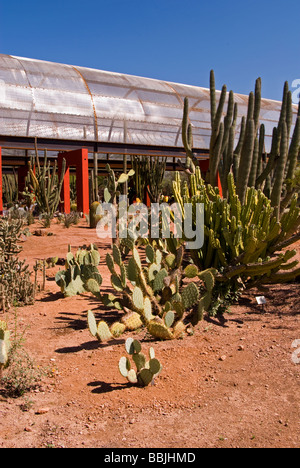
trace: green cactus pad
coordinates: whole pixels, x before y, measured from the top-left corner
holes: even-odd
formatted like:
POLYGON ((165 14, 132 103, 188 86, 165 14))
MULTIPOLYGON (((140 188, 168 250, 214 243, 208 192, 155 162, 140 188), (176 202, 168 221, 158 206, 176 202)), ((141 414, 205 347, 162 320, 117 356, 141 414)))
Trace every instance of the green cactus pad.
POLYGON ((106 322, 102 321, 100 321, 97 327, 97 331, 96 336, 100 342, 105 342, 112 338, 113 338, 113 336, 106 322))
POLYGON ((98 266, 100 262, 100 255, 98 251, 99 250, 91 250, 90 255, 91 259, 91 263, 95 266, 98 266))
POLYGON ((132 358, 136 366, 138 371, 145 367, 146 361, 146 357, 143 353, 139 352, 140 353, 134 353, 132 358))
POLYGON ((113 257, 108 253, 107 252, 106 259, 106 263, 108 267, 110 272, 112 273, 110 274, 115 274, 116 272, 115 273, 114 262, 113 257))
POLYGON ((154 358, 149 361, 149 369, 153 375, 157 374, 160 370, 161 369, 161 365, 159 361, 155 358, 154 358))
POLYGON ((200 295, 198 287, 193 283, 189 283, 184 289, 182 292, 182 301, 185 308, 185 309, 189 309, 195 305, 198 301, 200 295))
POLYGON ((100 291, 100 288, 98 282, 94 279, 89 279, 85 284, 85 289, 89 292, 90 292, 96 296, 99 295, 100 291))
POLYGON ((208 270, 204 271, 199 274, 199 278, 201 278, 205 283, 206 287, 208 291, 212 291, 214 287, 215 283, 215 278, 212 272, 208 270))
POLYGON ((192 264, 191 264, 187 266, 184 271, 184 275, 188 278, 195 278, 199 273, 199 271, 196 265, 192 264))
POLYGON ((140 373, 138 375, 138 379, 142 386, 147 386, 152 382, 153 378, 153 374, 150 370, 145 368, 146 369, 142 369, 140 373))
POLYGON ((152 311, 152 305, 150 300, 147 296, 144 301, 144 305, 143 314, 144 319, 148 322, 153 318, 152 311))
POLYGON ((158 323, 154 320, 151 320, 147 326, 147 328, 150 334, 155 337, 164 340, 169 340, 173 339, 173 335, 171 331, 162 323, 158 323))
POLYGON ((168 311, 165 316, 164 319, 165 324, 167 328, 173 327, 172 326, 173 324, 175 319, 175 315, 173 311, 168 311))
POLYGON ((132 252, 133 254, 133 258, 135 262, 138 269, 141 270, 142 268, 142 266, 139 254, 137 249, 135 247, 132 252))
POLYGON ((123 324, 125 325, 126 329, 130 331, 134 331, 142 327, 143 325, 142 320, 141 322, 140 315, 136 312, 132 312, 127 314, 121 319, 123 324))
POLYGON ((118 292, 122 292, 124 288, 123 287, 122 282, 119 276, 115 274, 114 273, 111 277, 111 282, 114 289, 118 292))
POLYGON ((136 263, 133 257, 130 257, 129 261, 128 259, 128 263, 126 268, 128 280, 132 283, 136 283, 138 276, 138 270, 136 264, 136 263))
POLYGON ((92 335, 92 336, 96 337, 97 331, 97 325, 95 317, 92 311, 90 309, 88 312, 88 317, 87 315, 88 321, 88 325, 90 332, 92 335))
POLYGON ((119 322, 115 322, 110 328, 110 330, 112 334, 114 337, 118 337, 122 335, 124 332, 126 328, 124 324, 119 322))
POLYGON ((155 257, 155 253, 153 247, 151 245, 147 245, 146 248, 146 258, 149 264, 150 263, 154 263, 155 257))
POLYGON ((130 369, 128 373, 127 378, 130 383, 135 384, 138 382, 137 377, 136 371, 134 369, 130 369))
POLYGON ((160 265, 155 264, 157 263, 153 263, 149 266, 148 273, 148 278, 149 282, 151 282, 155 280, 155 278, 160 270, 161 269, 160 265))
POLYGON ((133 303, 137 310, 139 310, 143 311, 144 305, 144 299, 142 290, 138 287, 135 287, 133 291, 132 297, 133 303))
POLYGON ((161 291, 164 287, 164 280, 168 275, 168 274, 167 270, 163 268, 163 269, 158 272, 153 282, 153 288, 154 292, 156 292, 161 291))
POLYGON ((135 353, 140 353, 141 351, 141 345, 139 341, 131 338, 128 338, 125 343, 125 347, 128 354, 132 355, 135 353))
POLYGON ((120 267, 122 260, 121 253, 117 245, 115 244, 113 244, 113 258, 115 263, 120 267))
POLYGON ((122 376, 126 378, 128 377, 128 372, 130 371, 131 367, 130 360, 126 357, 121 357, 120 361, 119 362, 119 370, 122 376))

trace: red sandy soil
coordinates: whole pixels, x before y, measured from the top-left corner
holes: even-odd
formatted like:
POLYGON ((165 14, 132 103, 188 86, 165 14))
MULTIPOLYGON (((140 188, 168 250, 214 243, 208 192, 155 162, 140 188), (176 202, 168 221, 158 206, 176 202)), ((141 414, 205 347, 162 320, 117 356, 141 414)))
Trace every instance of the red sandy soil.
MULTIPOLYGON (((25 348, 38 366, 50 369, 39 388, 16 399, 0 396, 0 448, 189 448, 232 447, 275 448, 300 447, 300 394, 299 390, 300 354, 291 344, 300 337, 299 320, 299 284, 273 286, 266 294, 267 302, 264 312, 256 303, 255 296, 260 294, 256 291, 249 291, 225 318, 225 324, 217 320, 203 321, 193 335, 177 341, 155 341, 143 330, 138 333, 127 333, 116 340, 101 344, 92 337, 87 327, 87 309, 93 309, 98 320, 103 317, 113 320, 119 316, 117 312, 105 311, 91 294, 64 299, 53 278, 60 266, 47 269, 46 291, 39 293, 35 305, 17 308, 18 331, 25 333, 25 348), (142 388, 132 386, 119 374, 118 361, 125 352, 124 343, 129 335, 141 340, 144 352, 153 346, 164 368, 153 387, 142 388)), ((84 244, 96 243, 101 251, 101 270, 104 280, 103 288, 111 289, 108 271, 105 265, 105 254, 110 248, 109 242, 100 241, 83 220, 79 225, 68 229, 54 223, 48 231, 54 233, 52 237, 30 237, 23 244, 22 258, 26 258, 31 267, 36 260, 54 256, 65 257, 70 243, 74 251, 84 244)), ((11 328, 15 324, 14 311, 7 313, 11 328)), ((39 229, 39 225, 32 225, 29 230, 39 229)))

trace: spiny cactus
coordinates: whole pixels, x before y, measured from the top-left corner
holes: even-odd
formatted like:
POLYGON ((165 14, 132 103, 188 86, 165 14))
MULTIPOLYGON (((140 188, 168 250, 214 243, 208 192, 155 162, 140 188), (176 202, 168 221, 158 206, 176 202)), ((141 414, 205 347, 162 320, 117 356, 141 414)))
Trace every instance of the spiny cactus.
POLYGON ((60 288, 65 297, 69 297, 86 292, 86 284, 88 280, 93 279, 97 284, 100 287, 102 283, 102 277, 97 268, 100 261, 100 255, 96 247, 92 244, 87 248, 78 249, 77 253, 74 256, 70 247, 67 256, 65 264, 65 270, 59 270, 55 278, 57 284, 60 288))
POLYGON ((162 192, 162 185, 166 168, 166 158, 144 156, 132 156, 131 161, 135 173, 134 176, 134 186, 136 194, 136 197, 143 201, 147 190, 148 193, 152 203, 159 203, 162 192))
POLYGON ((128 322, 135 322, 137 327, 144 325, 152 336, 162 339, 175 339, 183 336, 189 324, 196 325, 202 318, 204 310, 208 310, 214 282, 215 269, 202 272, 195 268, 192 275, 192 264, 184 272, 182 264, 184 251, 183 247, 179 248, 176 254, 163 254, 158 248, 154 249, 152 245, 148 244, 145 250, 146 258, 146 263, 143 267, 138 250, 134 247, 126 265, 122 259, 120 251, 117 246, 113 244, 113 254, 107 254, 106 259, 107 265, 111 273, 111 283, 118 296, 101 294, 100 289, 96 282, 91 279, 86 283, 86 287, 108 307, 113 307, 126 312, 122 322, 128 330, 128 322), (196 278, 196 282, 184 283, 184 278, 196 278), (201 296, 200 288, 205 289, 205 294, 201 296))
MULTIPOLYGON (((57 174, 57 161, 55 160, 53 168, 51 168, 51 164, 47 157, 47 149, 44 153, 44 159, 42 168, 41 166, 37 146, 35 142, 35 158, 32 158, 28 166, 27 188, 34 194, 38 208, 40 213, 47 213, 53 217, 53 216, 57 209, 60 202, 60 196, 64 177, 66 169, 66 161, 64 158, 63 161, 60 177, 57 174)), ((28 189, 26 193, 28 193, 28 189)))
POLYGON ((131 338, 127 338, 125 345, 125 349, 131 357, 136 367, 136 370, 132 368, 132 365, 129 358, 126 356, 121 357, 119 364, 119 370, 122 376, 128 380, 131 384, 138 384, 144 388, 154 381, 154 379, 162 372, 162 366, 158 359, 155 358, 155 350, 151 347, 149 351, 149 360, 147 361, 146 355, 142 353, 142 348, 140 342, 131 338))
MULTIPOLYGON (((228 97, 227 111, 223 119, 225 103, 227 96, 227 89, 224 85, 220 94, 219 102, 217 104, 214 73, 212 69, 210 76, 211 128, 209 170, 206 176, 206 182, 215 188, 217 180, 217 173, 219 173, 224 197, 228 197, 228 173, 233 173, 238 195, 242 204, 244 203, 248 187, 253 187, 262 191, 269 198, 276 211, 277 220, 279 220, 297 190, 290 182, 294 177, 300 149, 300 105, 292 136, 291 131, 293 116, 293 112, 291 96, 287 81, 284 85, 282 104, 278 126, 273 129, 272 141, 270 153, 268 155, 265 148, 265 126, 259 122, 261 103, 261 78, 256 79, 255 91, 249 93, 247 115, 242 116, 237 146, 235 143, 238 106, 234 101, 234 94, 230 90, 228 97)), ((189 106, 188 97, 184 103, 182 124, 183 128, 182 139, 186 152, 186 167, 190 169, 192 160, 192 170, 186 172, 195 174, 195 167, 199 164, 192 154, 192 127, 188 124, 189 106)))

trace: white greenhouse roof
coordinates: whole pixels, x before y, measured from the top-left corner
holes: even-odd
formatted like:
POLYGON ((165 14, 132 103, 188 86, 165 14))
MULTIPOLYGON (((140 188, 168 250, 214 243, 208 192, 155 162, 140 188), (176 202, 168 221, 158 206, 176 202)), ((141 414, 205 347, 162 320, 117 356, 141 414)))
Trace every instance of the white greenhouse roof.
MULTIPOLYGON (((16 137, 31 137, 68 140, 122 143, 156 146, 182 147, 181 130, 184 97, 188 97, 190 105, 190 119, 193 127, 194 149, 209 149, 210 131, 210 96, 209 89, 164 81, 86 68, 0 54, 0 135, 16 137)), ((278 124, 281 102, 263 99, 261 107, 261 123, 264 123, 267 137, 271 137, 273 128, 278 124)), ((248 96, 235 94, 235 100, 238 104, 238 125, 242 115, 246 115, 248 96)), ((298 108, 294 105, 294 122, 298 108)))

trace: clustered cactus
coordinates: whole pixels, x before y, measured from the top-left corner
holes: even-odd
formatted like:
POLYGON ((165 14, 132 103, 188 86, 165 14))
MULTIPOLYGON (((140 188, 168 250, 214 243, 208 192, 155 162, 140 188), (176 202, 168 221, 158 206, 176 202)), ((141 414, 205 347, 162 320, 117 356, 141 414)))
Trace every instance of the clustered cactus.
MULTIPOLYGON (((278 220, 282 215, 296 191, 292 181, 294 177, 300 148, 300 106, 292 135, 291 134, 293 115, 291 92, 286 81, 284 87, 282 105, 278 125, 273 130, 271 149, 269 155, 265 148, 265 126, 259 122, 261 103, 261 78, 256 79, 255 90, 249 94, 247 115, 242 117, 238 142, 235 146, 238 106, 234 99, 234 95, 231 90, 228 95, 227 111, 223 120, 224 108, 227 96, 227 86, 223 85, 218 104, 216 98, 215 79, 213 69, 210 76, 211 129, 209 169, 205 177, 206 182, 214 187, 217 181, 217 174, 219 173, 224 197, 228 197, 228 175, 232 171, 237 189, 237 193, 242 204, 244 203, 248 187, 253 187, 262 191, 270 199, 278 220)), ((186 169, 188 173, 195 173, 195 167, 198 163, 192 152, 192 126, 188 124, 189 104, 188 97, 184 103, 184 111, 182 127, 182 137, 186 152, 186 169)))
POLYGON ((10 338, 10 332, 7 328, 7 326, 6 322, 2 321, 0 321, 0 380, 2 377, 2 373, 4 368, 8 366, 9 360, 10 338))
MULTIPOLYGON (((171 254, 164 255, 161 250, 152 247, 149 243, 145 249, 146 259, 146 266, 142 265, 140 254, 135 246, 132 251, 132 255, 128 260, 127 265, 123 262, 119 248, 113 244, 113 255, 107 254, 106 259, 107 265, 111 273, 111 284, 119 296, 111 294, 102 294, 96 281, 92 279, 87 281, 86 288, 107 306, 122 310, 126 313, 118 327, 118 332, 128 329, 134 329, 133 322, 138 328, 144 325, 150 334, 157 338, 168 340, 178 338, 184 335, 189 324, 195 325, 202 319, 204 311, 207 311, 210 304, 216 271, 212 269, 201 271, 194 265, 190 264, 184 269, 182 265, 183 261, 184 247, 178 248, 177 255, 171 254), (190 281, 185 283, 185 278, 190 281), (197 280, 192 282, 192 278, 197 280)), ((108 339, 112 338, 115 334, 103 320, 98 327, 98 334, 91 333, 102 341, 104 336, 108 339)), ((118 326, 114 323, 113 328, 118 326)))
POLYGON ((47 150, 45 150, 44 155, 43 166, 41 166, 36 142, 35 142, 35 157, 32 157, 28 165, 27 187, 23 195, 27 196, 30 192, 34 195, 37 206, 40 213, 46 213, 52 217, 56 211, 60 202, 60 198, 66 167, 66 160, 63 159, 62 169, 59 178, 57 172, 57 160, 55 160, 53 168, 51 168, 51 163, 48 159, 47 154, 47 150))
POLYGON ((173 185, 175 199, 180 206, 184 215, 184 203, 190 203, 194 204, 201 203, 205 204, 204 227, 204 246, 200 249, 191 251, 191 256, 194 262, 201 270, 212 266, 218 270, 217 281, 238 281, 242 279, 243 284, 249 287, 259 283, 264 284, 293 280, 300 273, 300 269, 296 269, 297 261, 289 262, 296 254, 296 250, 287 250, 285 249, 300 237, 297 231, 300 225, 300 209, 297 204, 298 196, 294 195, 289 209, 283 215, 280 221, 277 220, 276 212, 270 201, 261 190, 247 187, 244 203, 241 202, 237 192, 232 172, 228 176, 228 199, 221 197, 217 188, 205 183, 198 166, 194 174, 190 175, 190 186, 185 182, 182 186, 179 172, 177 173, 173 185))
POLYGON ((86 286, 87 281, 92 278, 97 284, 100 287, 102 283, 102 277, 98 270, 97 266, 99 265, 100 259, 100 255, 96 246, 92 244, 87 248, 79 248, 75 255, 71 251, 70 245, 66 260, 64 270, 59 270, 55 278, 57 284, 60 288, 65 297, 69 297, 81 294, 87 291, 86 286))
POLYGON ((128 354, 131 356, 136 367, 136 371, 132 366, 130 360, 127 356, 120 357, 119 366, 119 370, 122 376, 128 380, 131 384, 138 384, 144 387, 148 386, 162 371, 162 366, 158 359, 155 358, 155 352, 152 346, 149 351, 149 360, 147 361, 146 355, 141 352, 142 348, 140 342, 131 338, 128 338, 125 343, 125 348, 128 354))

